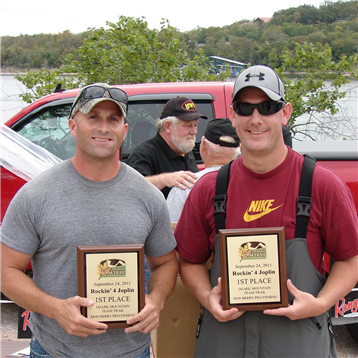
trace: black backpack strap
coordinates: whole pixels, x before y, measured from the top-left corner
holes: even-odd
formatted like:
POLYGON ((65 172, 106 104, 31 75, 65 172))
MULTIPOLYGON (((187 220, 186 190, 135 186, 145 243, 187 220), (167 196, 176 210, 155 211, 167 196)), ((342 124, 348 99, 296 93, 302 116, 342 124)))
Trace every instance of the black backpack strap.
MULTIPOLYGON (((313 171, 316 163, 315 159, 307 155, 304 155, 304 162, 302 168, 300 183, 299 194, 297 201, 296 228, 295 238, 296 237, 306 238, 307 229, 310 216, 312 183, 313 171)), ((225 229, 226 209, 226 201, 227 197, 226 194, 228 186, 230 173, 230 167, 232 162, 220 167, 216 182, 216 194, 214 197, 214 214, 216 233, 221 229, 225 229)))
POLYGON ((216 185, 216 192, 213 200, 214 208, 214 217, 215 221, 216 233, 221 229, 225 229, 226 209, 226 195, 229 181, 230 171, 231 162, 228 163, 220 168, 217 176, 216 185))
POLYGON ((315 159, 307 155, 304 155, 304 162, 302 167, 298 199, 297 200, 296 228, 295 237, 300 238, 306 238, 307 229, 310 216, 311 202, 312 180, 314 168, 316 163, 315 159))

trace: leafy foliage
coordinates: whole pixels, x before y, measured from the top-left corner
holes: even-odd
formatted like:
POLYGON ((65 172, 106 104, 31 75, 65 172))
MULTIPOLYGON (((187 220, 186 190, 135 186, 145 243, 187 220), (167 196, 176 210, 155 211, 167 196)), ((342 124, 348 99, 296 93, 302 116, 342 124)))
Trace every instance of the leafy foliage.
MULTIPOLYGON (((276 70, 279 75, 285 84, 286 94, 286 101, 292 103, 294 111, 290 119, 288 126, 295 135, 303 134, 316 140, 320 136, 329 137, 333 139, 337 138, 341 132, 342 126, 351 127, 351 122, 350 118, 339 118, 334 116, 340 111, 337 101, 345 97, 346 93, 340 89, 343 84, 349 83, 350 79, 347 75, 349 73, 351 77, 358 79, 358 73, 357 68, 358 56, 354 55, 349 57, 343 55, 340 61, 333 61, 330 47, 319 44, 315 46, 313 44, 305 43, 301 45, 297 43, 294 51, 286 50, 283 56, 284 65, 276 70), (296 73, 297 77, 292 80, 287 77, 284 73, 288 69, 296 73)), ((357 134, 355 128, 349 128, 352 135, 352 139, 356 139, 357 134)))
MULTIPOLYGON (((148 28, 148 23, 143 19, 120 16, 117 23, 107 23, 109 29, 95 29, 91 31, 81 47, 76 52, 79 60, 73 60, 71 55, 67 56, 63 70, 68 73, 75 73, 81 83, 103 82, 124 84, 150 82, 169 82, 178 81, 219 79, 211 73, 211 69, 201 50, 196 57, 191 60, 185 51, 180 49, 179 39, 175 38, 175 30, 167 20, 163 20, 160 32, 148 28), (200 63, 196 62, 200 59, 200 63)), ((218 78, 223 78, 224 73, 218 78)))
MULTIPOLYGON (((253 21, 244 20, 222 28, 213 27, 196 29, 182 34, 171 26, 167 20, 163 19, 160 31, 150 29, 144 18, 133 18, 121 16, 117 23, 107 23, 108 28, 90 29, 82 35, 82 43, 73 51, 66 54, 62 51, 57 57, 63 59, 60 66, 53 69, 42 69, 15 76, 31 91, 21 96, 28 103, 46 94, 53 92, 59 82, 63 88, 68 89, 96 82, 106 82, 112 84, 123 84, 147 82, 198 81, 223 80, 228 77, 227 69, 217 75, 211 66, 207 56, 215 55, 254 64, 265 64, 277 69, 286 86, 286 99, 293 104, 294 111, 289 126, 296 138, 306 136, 316 139, 320 136, 338 138, 344 125, 352 134, 351 139, 357 139, 357 128, 353 128, 349 117, 337 117, 340 111, 337 101, 345 97, 346 93, 341 90, 341 86, 349 82, 349 76, 357 79, 357 56, 358 26, 357 19, 358 1, 325 1, 318 9, 310 5, 306 5, 276 12, 270 22, 265 22, 260 19, 253 21), (287 72, 295 73, 296 79, 292 80, 287 77, 287 72), (326 85, 329 80, 330 86, 326 85)), ((25 63, 31 52, 24 50, 31 37, 25 35, 17 39, 4 37, 2 43, 5 47, 1 54, 2 58, 18 58, 25 63), (18 46, 12 45, 13 40, 18 46)), ((50 37, 43 35, 36 35, 48 44, 50 37)), ((60 35, 50 49, 64 41, 60 35)), ((66 31, 63 35, 68 41, 72 36, 66 31)))
POLYGON ((58 83, 62 83, 63 87, 69 89, 91 83, 102 82, 113 84, 125 84, 151 82, 197 81, 223 80, 228 77, 229 72, 225 70, 218 74, 214 73, 209 61, 201 50, 191 60, 187 53, 179 48, 179 41, 175 36, 175 29, 169 25, 168 21, 164 20, 160 31, 149 29, 147 22, 142 19, 120 16, 118 23, 107 23, 109 29, 92 29, 83 44, 74 54, 67 55, 62 66, 58 69, 52 70, 41 69, 24 75, 19 75, 15 77, 27 86, 32 92, 20 96, 24 101, 29 102, 53 91, 58 83), (65 76, 70 73, 74 76, 65 76))
POLYGON ((319 8, 309 5, 305 5, 276 12, 270 21, 266 22, 261 18, 239 21, 229 26, 221 27, 198 28, 180 36, 182 46, 186 46, 190 54, 194 54, 200 47, 207 56, 215 55, 247 63, 258 63, 272 66, 282 66, 283 62, 282 56, 287 49, 293 51, 296 43, 302 44, 306 42, 327 44, 332 48, 332 59, 339 61, 342 55, 350 56, 357 53, 358 31, 357 27, 358 1, 339 1, 335 2, 325 1, 319 8))
MULTIPOLYGON (((192 59, 203 51, 205 56, 215 55, 247 63, 257 63, 266 64, 272 66, 282 66, 282 54, 288 49, 293 51, 296 43, 302 44, 306 42, 327 44, 332 48, 332 59, 339 61, 342 55, 350 56, 357 53, 358 33, 358 4, 356 0, 349 1, 325 1, 317 8, 311 5, 305 5, 276 12, 270 21, 266 22, 259 18, 236 22, 228 26, 220 27, 198 28, 183 33, 167 26, 163 29, 158 37, 159 42, 155 42, 156 32, 148 29, 142 17, 142 24, 136 24, 128 18, 123 24, 123 29, 126 34, 120 34, 116 24, 109 24, 111 31, 116 34, 117 39, 128 41, 129 51, 138 51, 140 43, 145 40, 148 44, 143 55, 151 54, 150 46, 159 47, 160 43, 173 45, 172 50, 178 48, 192 59), (128 34, 125 27, 134 28, 136 36, 128 34), (142 28, 143 32, 140 38, 134 39, 138 35, 137 28, 142 28), (166 38, 166 34, 174 37, 170 40, 166 38), (174 43, 173 39, 177 39, 180 43, 174 43)), ((82 34, 72 34, 67 31, 57 34, 22 35, 17 37, 3 36, 1 46, 1 59, 2 67, 6 69, 13 67, 17 69, 52 68, 58 68, 63 65, 67 55, 71 54, 71 61, 86 61, 86 57, 78 57, 75 52, 83 45, 89 49, 100 40, 99 36, 106 35, 104 30, 90 29, 82 34)), ((101 49, 104 52, 108 46, 112 55, 118 55, 110 42, 101 49)), ((164 61, 169 62, 171 57, 177 55, 172 51, 169 57, 164 61)), ((120 59, 115 56, 114 60, 120 59)), ((158 66, 162 64, 159 60, 158 66)))
POLYGON ((24 75, 20 75, 20 74, 13 76, 18 80, 24 84, 27 88, 28 92, 20 94, 20 98, 26 103, 30 103, 37 99, 46 95, 54 92, 58 84, 61 84, 61 88, 74 88, 78 87, 78 82, 75 77, 66 75, 62 73, 60 69, 49 70, 43 69, 39 69, 41 70, 31 71, 24 75))
POLYGON ((2 36, 1 41, 1 60, 2 68, 10 70, 14 67, 18 70, 25 70, 37 68, 57 68, 61 66, 63 62, 63 59, 67 54, 72 53, 82 44, 84 39, 87 35, 86 32, 79 34, 73 34, 68 31, 56 34, 21 35, 16 37, 6 36, 2 36))

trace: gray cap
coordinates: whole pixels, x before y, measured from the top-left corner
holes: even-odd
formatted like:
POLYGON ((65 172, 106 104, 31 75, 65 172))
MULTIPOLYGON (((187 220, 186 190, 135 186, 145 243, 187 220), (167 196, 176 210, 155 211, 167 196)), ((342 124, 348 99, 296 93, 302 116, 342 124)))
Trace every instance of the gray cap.
POLYGON ((126 115, 128 102, 127 94, 122 90, 118 88, 109 85, 105 83, 95 83, 86 86, 82 88, 73 103, 70 114, 70 118, 73 118, 78 111, 79 111, 86 115, 90 113, 94 106, 103 101, 111 101, 118 105, 123 115, 124 119, 126 119, 126 115), (97 96, 95 93, 91 99, 83 97, 83 91, 91 87, 95 88, 99 86, 99 90, 104 89, 115 89, 117 95, 114 99, 108 91, 101 92, 97 96))
POLYGON ((274 101, 277 101, 281 99, 285 100, 284 86, 281 80, 273 69, 269 67, 261 65, 256 65, 249 68, 240 73, 235 82, 233 94, 233 101, 237 94, 243 89, 247 87, 255 87, 260 89, 265 92, 268 97, 274 101))

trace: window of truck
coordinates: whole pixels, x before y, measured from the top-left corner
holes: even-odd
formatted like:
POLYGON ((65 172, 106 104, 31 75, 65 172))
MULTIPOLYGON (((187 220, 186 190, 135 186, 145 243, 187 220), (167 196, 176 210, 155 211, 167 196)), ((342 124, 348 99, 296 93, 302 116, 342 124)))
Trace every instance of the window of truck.
MULTIPOLYGON (((75 153, 75 141, 70 132, 68 125, 68 119, 73 98, 66 102, 56 105, 50 102, 40 109, 32 113, 15 126, 13 129, 30 141, 43 147, 55 155, 64 160, 72 157, 75 153)), ((132 101, 129 97, 128 115, 127 120, 129 127, 127 135, 121 147, 121 160, 125 161, 136 146, 142 142, 154 136, 157 132, 155 123, 168 99, 136 100, 132 101)), ((207 120, 199 119, 198 131, 196 139, 196 145, 193 151, 198 164, 202 163, 200 156, 199 149, 201 138, 206 128, 208 121, 214 118, 214 108, 212 100, 206 99, 199 99, 195 101, 199 113, 209 117, 207 120)))
MULTIPOLYGON (((128 132, 121 149, 122 156, 122 160, 126 160, 135 147, 142 142, 153 137, 157 132, 155 125, 156 119, 159 118, 166 101, 161 101, 157 102, 151 101, 136 101, 129 104, 127 121, 129 126, 128 132)), ((214 118, 214 109, 211 101, 195 101, 199 113, 207 116, 209 121, 214 118)), ((201 162, 199 151, 199 149, 201 138, 205 131, 208 121, 203 119, 199 119, 198 131, 196 141, 196 146, 193 150, 197 160, 201 162)))

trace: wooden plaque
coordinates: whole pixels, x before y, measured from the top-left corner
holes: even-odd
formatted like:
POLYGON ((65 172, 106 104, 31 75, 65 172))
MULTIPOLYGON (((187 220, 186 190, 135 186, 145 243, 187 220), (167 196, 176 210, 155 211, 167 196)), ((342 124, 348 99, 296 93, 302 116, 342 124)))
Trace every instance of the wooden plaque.
POLYGON ((235 307, 242 311, 250 311, 276 308, 288 306, 286 255, 284 232, 284 227, 274 228, 234 229, 219 230, 222 289, 222 303, 224 310, 235 307))
POLYGON ((77 246, 78 285, 78 295, 92 300, 96 303, 91 307, 81 307, 81 313, 87 318, 108 324, 108 328, 124 328, 129 326, 126 322, 130 317, 138 313, 144 307, 145 299, 144 268, 144 245, 103 245, 99 246, 77 246))

